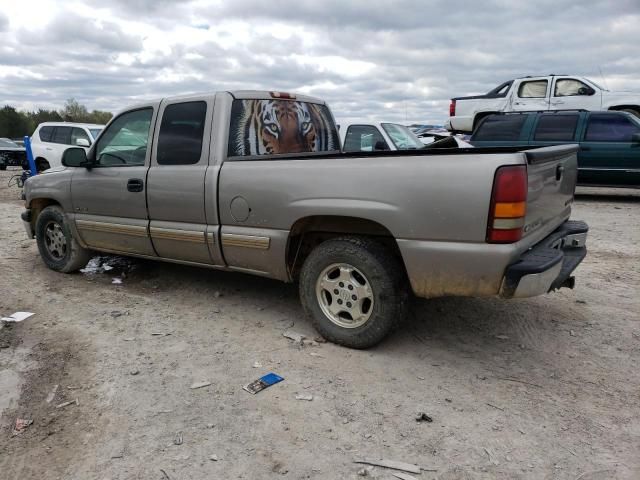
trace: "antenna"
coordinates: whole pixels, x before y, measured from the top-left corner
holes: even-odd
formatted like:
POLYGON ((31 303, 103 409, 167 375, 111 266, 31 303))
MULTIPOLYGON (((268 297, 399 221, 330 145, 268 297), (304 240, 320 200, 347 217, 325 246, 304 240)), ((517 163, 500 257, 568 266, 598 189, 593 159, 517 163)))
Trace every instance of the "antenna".
POLYGON ((600 66, 598 66, 600 74, 606 89, 609 90, 609 88, 606 82, 606 80, 602 72, 602 70, 600 66))

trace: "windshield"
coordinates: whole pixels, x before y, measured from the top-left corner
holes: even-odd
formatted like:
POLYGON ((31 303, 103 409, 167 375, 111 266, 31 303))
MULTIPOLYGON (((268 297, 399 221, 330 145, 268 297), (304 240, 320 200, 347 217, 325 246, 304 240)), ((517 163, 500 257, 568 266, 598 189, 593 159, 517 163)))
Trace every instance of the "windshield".
POLYGON ((89 129, 90 133, 94 140, 98 137, 100 133, 103 129, 89 129))
POLYGON ((399 124, 385 123, 381 123, 382 127, 391 139, 393 143, 398 150, 415 149, 421 148, 424 146, 420 139, 407 127, 399 124))
POLYGON ((0 139, 0 147, 9 147, 18 148, 19 146, 19 145, 10 140, 0 139))

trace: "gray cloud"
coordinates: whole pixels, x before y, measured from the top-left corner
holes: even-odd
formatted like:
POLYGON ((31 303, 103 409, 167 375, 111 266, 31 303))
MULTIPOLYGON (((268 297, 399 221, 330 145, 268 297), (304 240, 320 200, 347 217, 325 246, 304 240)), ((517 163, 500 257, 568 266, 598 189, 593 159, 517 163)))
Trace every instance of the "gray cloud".
POLYGON ((0 75, 0 89, 6 102, 18 105, 61 106, 66 98, 75 97, 91 108, 117 110, 138 99, 200 91, 248 88, 302 91, 327 99, 339 120, 367 117, 405 121, 442 122, 446 117, 449 97, 487 91, 503 81, 517 76, 553 73, 587 75, 600 82, 600 68, 607 79, 621 88, 640 90, 640 60, 632 46, 640 44, 640 4, 635 0, 619 0, 613 9, 608 0, 577 4, 571 1, 506 2, 499 0, 485 2, 481 10, 468 2, 453 0, 424 7, 408 1, 384 2, 377 0, 302 2, 239 0, 206 7, 198 3, 143 0, 90 2, 97 9, 110 11, 115 21, 101 21, 81 17, 64 9, 36 34, 12 27, 0 17, 0 68, 24 68, 29 74, 0 75), (129 22, 136 19, 164 34, 172 46, 156 51, 129 22), (233 42, 238 25, 250 32, 233 42), (362 73, 344 70, 346 66, 363 65, 362 73), (334 56, 347 60, 330 63, 334 56), (283 34, 286 29, 295 28, 289 36, 283 34), (174 30, 181 26, 180 37, 174 30))

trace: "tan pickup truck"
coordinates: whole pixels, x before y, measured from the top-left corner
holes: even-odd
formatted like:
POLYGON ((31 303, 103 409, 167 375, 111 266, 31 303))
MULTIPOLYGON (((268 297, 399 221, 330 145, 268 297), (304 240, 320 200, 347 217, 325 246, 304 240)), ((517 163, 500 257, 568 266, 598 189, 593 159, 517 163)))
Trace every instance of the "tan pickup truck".
POLYGON ((333 116, 323 100, 275 92, 237 91, 162 99, 133 106, 115 116, 89 150, 70 148, 63 154, 63 166, 29 179, 25 186, 26 210, 22 215, 29 237, 35 237, 44 263, 56 271, 71 272, 83 267, 94 250, 260 275, 287 282, 299 281, 301 302, 317 329, 327 340, 362 349, 378 343, 405 317, 411 292, 419 297, 500 295, 505 298, 532 296, 574 284, 571 273, 586 255, 586 224, 569 220, 576 179, 576 147, 461 149, 342 153, 333 116))

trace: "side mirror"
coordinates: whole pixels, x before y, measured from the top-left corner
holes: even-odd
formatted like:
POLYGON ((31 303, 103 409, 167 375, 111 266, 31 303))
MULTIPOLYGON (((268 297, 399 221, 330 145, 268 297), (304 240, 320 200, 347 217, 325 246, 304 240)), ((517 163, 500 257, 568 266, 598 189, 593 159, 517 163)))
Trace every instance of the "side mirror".
POLYGON ((379 140, 379 141, 376 142, 374 146, 374 150, 379 151, 383 151, 388 149, 384 142, 379 140))
POLYGON ((75 145, 82 147, 90 147, 90 141, 84 138, 77 138, 75 141, 75 145))
POLYGON ((65 150, 62 157, 62 165, 69 167, 85 167, 89 165, 87 158, 86 153, 84 149, 79 147, 72 147, 65 150))
POLYGON ((631 137, 631 142, 636 144, 640 144, 640 133, 633 133, 631 137))
POLYGON ((593 88, 589 87, 580 87, 578 90, 578 94, 580 95, 589 96, 594 94, 595 92, 595 90, 593 88))

